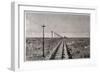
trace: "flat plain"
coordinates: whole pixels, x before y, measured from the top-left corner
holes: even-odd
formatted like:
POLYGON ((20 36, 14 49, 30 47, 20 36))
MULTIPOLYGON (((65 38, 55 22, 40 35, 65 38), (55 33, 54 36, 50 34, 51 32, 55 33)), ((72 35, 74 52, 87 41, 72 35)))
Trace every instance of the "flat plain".
POLYGON ((26 61, 30 61, 41 60, 56 60, 60 59, 58 60, 65 59, 77 59, 86 58, 90 58, 90 38, 65 38, 67 37, 59 38, 45 38, 44 41, 44 53, 45 57, 43 57, 43 38, 41 37, 37 38, 26 38, 26 49, 25 47, 26 52, 25 53, 26 61), (66 50, 64 50, 65 47, 63 46, 66 46, 66 50), (60 44, 58 43, 63 42, 60 44), (53 58, 50 57, 53 56, 53 58), (66 51, 68 52, 65 52, 66 51), (69 57, 66 57, 67 56, 69 57))

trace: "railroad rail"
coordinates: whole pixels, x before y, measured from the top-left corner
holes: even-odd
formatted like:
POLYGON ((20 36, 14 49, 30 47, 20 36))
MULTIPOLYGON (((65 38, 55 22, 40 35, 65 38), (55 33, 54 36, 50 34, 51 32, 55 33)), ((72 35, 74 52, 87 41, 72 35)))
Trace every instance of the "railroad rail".
POLYGON ((65 39, 63 39, 65 38, 61 39, 58 43, 53 49, 50 53, 45 59, 47 60, 51 60, 56 59, 54 60, 61 59, 71 59, 72 57, 71 53, 71 49, 69 49, 65 39))

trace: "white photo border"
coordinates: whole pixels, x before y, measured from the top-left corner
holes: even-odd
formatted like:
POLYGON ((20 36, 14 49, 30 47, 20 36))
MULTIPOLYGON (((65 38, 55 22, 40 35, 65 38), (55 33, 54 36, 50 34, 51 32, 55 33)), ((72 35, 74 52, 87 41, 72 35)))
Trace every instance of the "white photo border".
POLYGON ((80 8, 72 5, 71 7, 67 6, 69 7, 64 7, 48 6, 42 6, 29 4, 23 3, 16 3, 14 2, 12 6, 13 6, 13 11, 12 9, 13 14, 12 21, 13 28, 12 26, 14 33, 11 34, 13 34, 14 44, 13 42, 14 46, 12 48, 12 54, 13 56, 11 60, 12 60, 11 69, 16 71, 23 70, 27 70, 42 69, 46 68, 50 67, 48 68, 62 67, 66 67, 81 66, 89 66, 96 65, 96 49, 93 42, 91 41, 94 41, 92 32, 96 31, 92 28, 94 27, 96 23, 95 24, 96 19, 95 21, 96 17, 96 8, 91 7, 93 8, 88 7, 90 8, 85 8, 81 6, 79 6, 83 8, 80 8), (25 41, 25 19, 24 14, 25 16, 24 11, 26 10, 44 12, 63 12, 67 13, 65 12, 80 13, 86 13, 90 14, 90 42, 91 40, 90 44, 91 42, 90 47, 90 57, 91 55, 90 59, 80 59, 64 60, 58 60, 42 61, 33 61, 25 62, 24 57, 25 53, 24 55, 25 41))

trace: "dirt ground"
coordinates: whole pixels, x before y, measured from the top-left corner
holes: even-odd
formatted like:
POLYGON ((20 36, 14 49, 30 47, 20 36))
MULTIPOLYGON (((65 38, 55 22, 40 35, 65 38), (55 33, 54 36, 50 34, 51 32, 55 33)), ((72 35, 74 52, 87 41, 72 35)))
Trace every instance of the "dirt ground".
MULTIPOLYGON (((72 59, 86 58, 90 58, 90 39, 88 38, 66 38, 66 42, 68 46, 68 48, 72 49, 71 50, 72 59)), ((43 56, 43 43, 41 42, 43 42, 42 38, 26 38, 26 46, 25 50, 26 52, 25 53, 26 57, 26 61, 43 60, 45 60, 45 58, 43 56)), ((62 38, 45 38, 44 43, 44 48, 45 52, 44 50, 45 56, 45 57, 51 53, 49 52, 53 50, 53 49, 62 38)))

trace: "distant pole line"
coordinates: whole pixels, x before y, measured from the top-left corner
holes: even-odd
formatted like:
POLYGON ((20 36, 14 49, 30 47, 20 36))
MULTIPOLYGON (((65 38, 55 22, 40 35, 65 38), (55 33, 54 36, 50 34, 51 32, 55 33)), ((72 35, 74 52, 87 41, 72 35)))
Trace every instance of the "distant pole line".
POLYGON ((42 24, 43 30, 43 57, 45 57, 44 50, 44 39, 45 36, 44 32, 44 28, 47 26, 43 25, 42 24))
POLYGON ((59 34, 53 31, 52 30, 53 34, 54 34, 58 36, 59 37, 64 37, 59 34))

